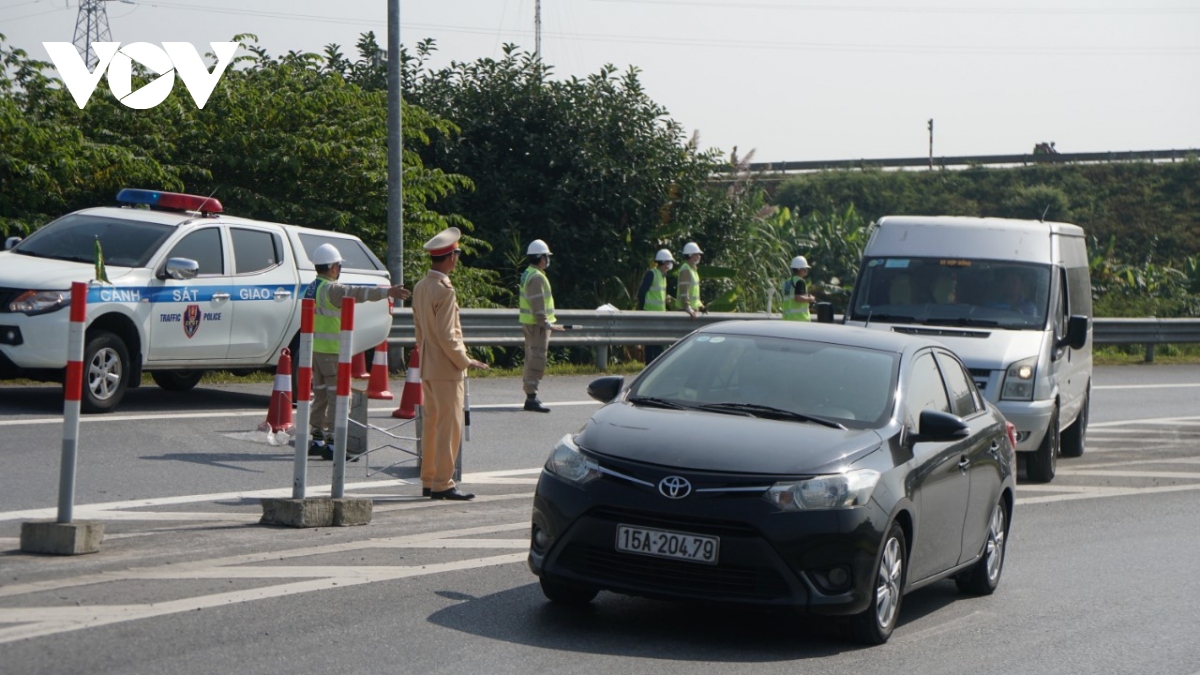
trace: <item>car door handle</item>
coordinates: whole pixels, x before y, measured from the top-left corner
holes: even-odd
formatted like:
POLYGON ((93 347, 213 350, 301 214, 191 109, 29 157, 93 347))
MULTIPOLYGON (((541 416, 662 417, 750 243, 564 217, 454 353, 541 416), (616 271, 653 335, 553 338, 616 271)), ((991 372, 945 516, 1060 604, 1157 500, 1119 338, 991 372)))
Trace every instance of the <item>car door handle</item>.
POLYGON ((212 298, 215 301, 222 301, 229 300, 231 296, 229 293, 221 292, 213 293, 212 298))
POLYGON ((993 441, 989 449, 989 454, 994 458, 998 459, 999 455, 1000 444, 999 441, 993 441))
POLYGON ((290 290, 279 288, 274 292, 274 298, 278 300, 290 298, 292 296, 292 292, 290 290))
POLYGON ((966 455, 962 456, 958 465, 959 470, 963 472, 967 471, 971 462, 966 455))

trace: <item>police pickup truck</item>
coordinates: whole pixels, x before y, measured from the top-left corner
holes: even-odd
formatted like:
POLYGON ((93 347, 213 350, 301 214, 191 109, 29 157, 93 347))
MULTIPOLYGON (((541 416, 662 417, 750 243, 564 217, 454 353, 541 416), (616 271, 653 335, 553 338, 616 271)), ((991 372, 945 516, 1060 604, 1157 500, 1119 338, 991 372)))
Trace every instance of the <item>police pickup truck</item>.
MULTIPOLYGON (((84 209, 59 218, 22 240, 11 237, 0 254, 0 379, 23 378, 61 382, 65 371, 71 282, 88 281, 82 408, 86 413, 108 412, 119 404, 127 388, 139 387, 145 370, 160 388, 179 392, 194 388, 206 370, 223 369, 239 374, 276 367, 283 348, 298 344, 301 296, 316 274, 309 256, 320 244, 334 244, 344 259, 341 284, 390 286, 387 268, 358 238, 346 234, 226 216, 219 201, 201 196, 123 188, 116 197, 119 206, 84 209)), ((355 306, 354 354, 380 344, 390 332, 391 319, 388 302, 371 302, 355 306)))

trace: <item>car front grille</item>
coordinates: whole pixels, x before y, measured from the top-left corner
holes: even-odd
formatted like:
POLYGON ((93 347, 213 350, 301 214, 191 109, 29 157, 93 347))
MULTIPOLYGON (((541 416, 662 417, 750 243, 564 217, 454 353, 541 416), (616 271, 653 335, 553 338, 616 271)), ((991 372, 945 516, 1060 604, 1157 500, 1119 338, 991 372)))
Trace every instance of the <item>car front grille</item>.
POLYGON ((660 593, 697 596, 702 598, 721 599, 769 600, 788 597, 791 592, 786 582, 774 569, 765 567, 737 567, 722 565, 708 565, 623 553, 597 546, 576 542, 568 545, 559 557, 558 564, 564 569, 597 581, 607 581, 621 586, 643 589, 649 594, 660 593))

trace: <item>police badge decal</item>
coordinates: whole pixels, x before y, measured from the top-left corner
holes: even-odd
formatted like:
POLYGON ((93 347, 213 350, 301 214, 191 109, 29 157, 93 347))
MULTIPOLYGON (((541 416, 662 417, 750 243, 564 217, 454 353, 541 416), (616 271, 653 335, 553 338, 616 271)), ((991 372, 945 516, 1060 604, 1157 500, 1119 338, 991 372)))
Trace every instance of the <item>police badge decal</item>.
POLYGON ((201 320, 201 313, 198 305, 188 305, 184 313, 183 328, 186 337, 190 339, 195 335, 199 327, 201 320))

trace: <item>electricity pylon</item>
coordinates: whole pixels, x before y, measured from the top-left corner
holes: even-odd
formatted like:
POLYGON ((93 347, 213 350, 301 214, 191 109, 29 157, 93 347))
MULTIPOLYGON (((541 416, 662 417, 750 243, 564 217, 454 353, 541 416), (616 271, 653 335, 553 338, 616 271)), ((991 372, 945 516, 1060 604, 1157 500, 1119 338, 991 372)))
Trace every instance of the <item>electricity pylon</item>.
MULTIPOLYGON (((93 42, 111 42, 112 38, 104 3, 113 0, 79 0, 79 4, 73 42, 76 48, 85 59, 89 70, 95 67, 98 62, 98 58, 91 46, 93 42)), ((128 4, 134 4, 134 0, 119 0, 128 4)))

